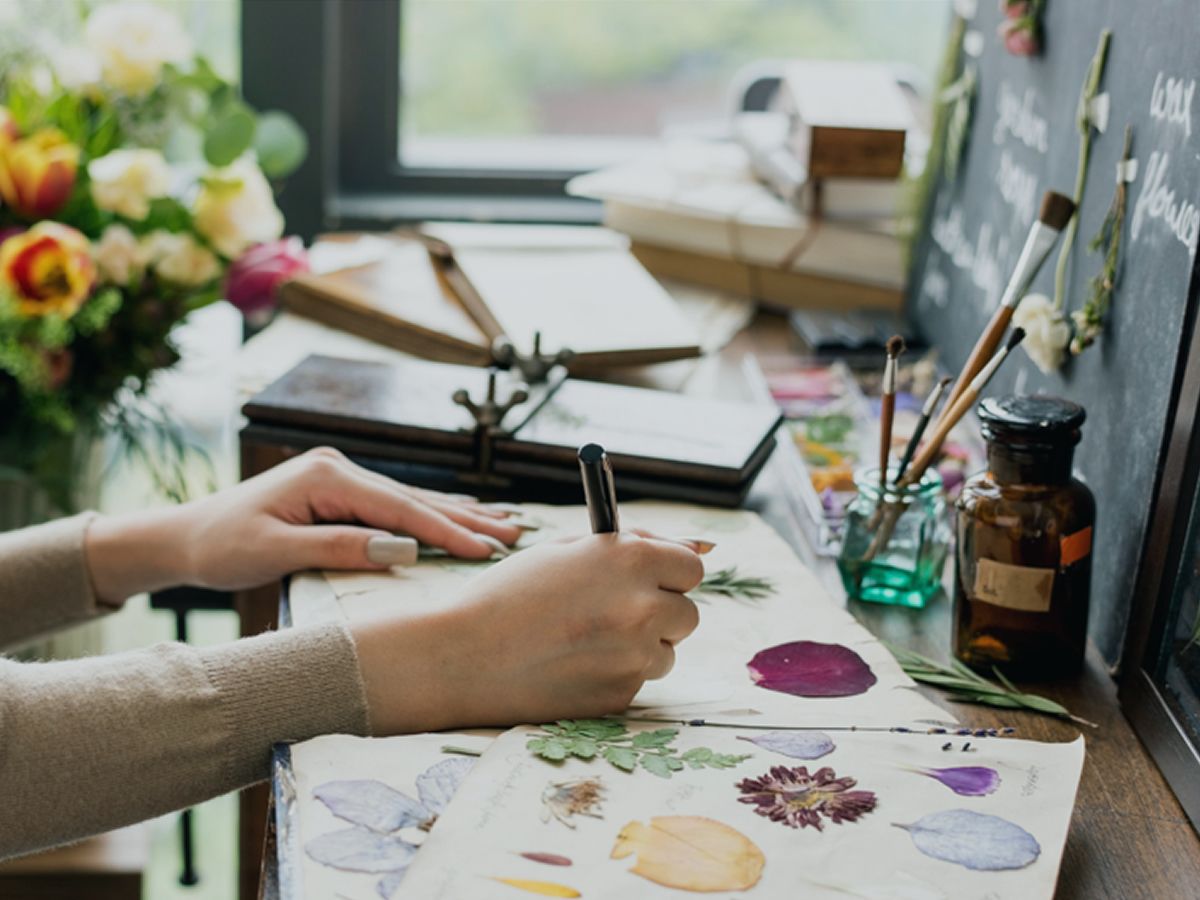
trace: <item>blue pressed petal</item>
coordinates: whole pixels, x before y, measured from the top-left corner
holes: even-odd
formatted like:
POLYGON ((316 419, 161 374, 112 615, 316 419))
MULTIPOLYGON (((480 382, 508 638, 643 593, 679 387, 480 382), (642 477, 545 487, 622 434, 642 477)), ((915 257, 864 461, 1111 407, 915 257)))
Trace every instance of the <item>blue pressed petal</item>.
POLYGON ((962 809, 954 809, 928 815, 910 825, 897 825, 908 831, 917 849, 925 855, 974 870, 991 871, 1025 868, 1036 860, 1041 850, 1039 843, 1029 832, 1014 823, 1000 817, 962 809))
POLYGON ((381 834, 364 828, 351 828, 318 836, 305 844, 305 851, 309 857, 321 864, 348 871, 374 873, 395 872, 407 866, 418 848, 414 845, 394 835, 381 834))
POLYGON ((334 815, 352 823, 382 833, 393 832, 405 827, 419 826, 431 817, 431 813, 421 803, 381 782, 373 780, 348 780, 323 783, 314 789, 313 796, 325 804, 334 815))

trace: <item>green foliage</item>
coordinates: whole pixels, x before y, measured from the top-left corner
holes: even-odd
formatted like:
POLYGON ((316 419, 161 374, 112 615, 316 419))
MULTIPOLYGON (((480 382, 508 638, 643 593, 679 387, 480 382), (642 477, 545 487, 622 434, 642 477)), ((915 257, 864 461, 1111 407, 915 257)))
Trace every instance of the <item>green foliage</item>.
POLYGON ((700 594, 719 595, 734 599, 760 600, 775 593, 776 589, 774 583, 768 579, 748 576, 744 577, 739 574, 738 566, 734 565, 705 576, 700 585, 693 593, 700 594))
POLYGON ((541 734, 529 739, 526 746, 529 751, 547 761, 557 763, 572 757, 585 760, 594 760, 598 756, 619 770, 631 773, 640 768, 658 777, 667 778, 686 768, 699 769, 709 768, 724 769, 731 768, 748 759, 750 755, 721 754, 706 748, 692 748, 680 754, 672 745, 678 736, 678 729, 662 728, 630 734, 624 722, 611 719, 565 720, 541 726, 541 734))
POLYGON ((254 146, 259 163, 265 175, 270 179, 279 179, 292 173, 303 161, 307 154, 308 145, 305 133, 291 116, 281 111, 268 111, 259 116, 254 139, 254 146))
POLYGON ((252 147, 254 141, 256 126, 255 116, 249 108, 239 101, 233 100, 219 107, 208 123, 203 143, 203 150, 206 161, 216 167, 223 167, 231 164, 252 147))
POLYGON ((954 699, 960 702, 986 705, 994 707, 1023 709, 1068 719, 1079 724, 1095 727, 1093 723, 1075 716, 1059 703, 1041 696, 1022 692, 994 666, 993 671, 1000 684, 989 681, 959 661, 953 659, 948 667, 940 664, 922 655, 906 649, 888 645, 888 649, 895 656, 905 673, 917 681, 935 686, 952 694, 954 699))

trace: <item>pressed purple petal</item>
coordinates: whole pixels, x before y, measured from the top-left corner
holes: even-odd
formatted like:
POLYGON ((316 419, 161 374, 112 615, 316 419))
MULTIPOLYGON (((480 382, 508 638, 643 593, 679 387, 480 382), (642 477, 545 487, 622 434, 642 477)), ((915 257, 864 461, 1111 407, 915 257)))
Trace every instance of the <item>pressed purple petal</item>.
POLYGON ((829 644, 811 641, 794 641, 759 651, 748 664, 751 678, 759 686, 770 690, 806 697, 836 697, 857 695, 865 692, 877 682, 877 678, 861 656, 849 648, 839 644, 829 644))
POLYGON ((430 812, 421 803, 381 782, 374 780, 348 780, 322 783, 313 790, 313 796, 324 804, 336 816, 352 823, 382 833, 394 832, 402 828, 420 825, 430 818, 430 812))
POLYGON ((770 731, 748 736, 738 736, 738 739, 750 742, 764 749, 792 758, 810 760, 817 759, 835 750, 835 743, 826 733, 818 731, 770 731))
POLYGON ((393 835, 385 835, 363 828, 356 827, 318 836, 305 845, 305 851, 313 860, 324 865, 349 871, 374 873, 395 872, 407 866, 416 852, 417 846, 393 835))
POLYGON ((518 855, 528 860, 548 865, 561 866, 570 866, 574 864, 571 859, 562 855, 544 852, 523 852, 518 855))
POLYGON ((980 766, 968 766, 964 767, 932 768, 919 770, 922 774, 937 780, 956 793, 963 796, 985 796, 994 792, 998 787, 1001 780, 998 772, 992 768, 980 766))
POLYGON ((376 889, 377 894, 384 900, 391 900, 399 889, 407 871, 407 867, 397 871, 386 874, 377 882, 376 889))
POLYGON ((441 815, 474 763, 473 758, 455 757, 438 762, 431 766, 427 770, 417 777, 415 781, 419 797, 426 808, 435 815, 441 815))

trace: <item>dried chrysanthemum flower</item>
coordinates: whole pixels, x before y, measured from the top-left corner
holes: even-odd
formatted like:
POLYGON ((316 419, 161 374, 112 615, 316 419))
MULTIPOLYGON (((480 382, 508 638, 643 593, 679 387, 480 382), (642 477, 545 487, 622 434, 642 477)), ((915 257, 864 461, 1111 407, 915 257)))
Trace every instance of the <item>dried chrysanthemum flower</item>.
POLYGON ((838 778, 831 767, 823 767, 810 776, 807 767, 773 766, 767 774, 757 778, 743 780, 736 785, 743 794, 738 801, 754 805, 757 814, 794 828, 811 826, 823 831, 822 816, 838 824, 844 821, 853 821, 876 808, 876 795, 871 791, 851 790, 857 781, 850 777, 838 778))
POLYGON ((589 777, 563 782, 550 782, 542 793, 542 800, 544 807, 543 820, 547 821, 552 816, 564 825, 574 828, 575 824, 569 820, 578 814, 601 819, 600 808, 604 798, 605 788, 599 777, 589 777))

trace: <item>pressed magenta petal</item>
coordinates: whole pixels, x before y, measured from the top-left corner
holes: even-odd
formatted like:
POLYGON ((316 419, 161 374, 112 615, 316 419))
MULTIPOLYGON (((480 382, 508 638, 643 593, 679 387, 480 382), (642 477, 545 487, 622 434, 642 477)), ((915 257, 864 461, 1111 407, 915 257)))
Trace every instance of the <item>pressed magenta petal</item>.
POLYGON ((851 696, 864 693, 878 681, 867 663, 854 650, 839 644, 829 644, 811 641, 794 641, 759 651, 748 664, 749 674, 755 683, 766 689, 805 697, 832 697, 851 696))

